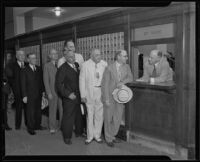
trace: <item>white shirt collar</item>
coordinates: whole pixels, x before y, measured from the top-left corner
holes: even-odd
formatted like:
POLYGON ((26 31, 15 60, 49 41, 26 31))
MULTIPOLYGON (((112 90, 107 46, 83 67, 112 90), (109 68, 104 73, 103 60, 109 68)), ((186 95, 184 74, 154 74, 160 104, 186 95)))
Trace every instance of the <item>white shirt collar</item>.
POLYGON ((68 62, 67 63, 73 68, 74 68, 73 64, 68 62))
POLYGON ((159 65, 160 61, 156 63, 155 66, 156 67, 159 65))
POLYGON ((36 66, 29 64, 29 65, 32 69, 33 71, 35 66, 36 69, 36 66))
POLYGON ((17 60, 18 66, 19 64, 20 68, 22 63, 21 62, 17 60))
POLYGON ((96 64, 91 58, 90 61, 93 65, 97 65, 98 68, 98 66, 101 62, 102 60, 98 63, 96 64))
POLYGON ((116 66, 118 70, 119 68, 122 64, 118 63, 118 61, 116 61, 116 66))

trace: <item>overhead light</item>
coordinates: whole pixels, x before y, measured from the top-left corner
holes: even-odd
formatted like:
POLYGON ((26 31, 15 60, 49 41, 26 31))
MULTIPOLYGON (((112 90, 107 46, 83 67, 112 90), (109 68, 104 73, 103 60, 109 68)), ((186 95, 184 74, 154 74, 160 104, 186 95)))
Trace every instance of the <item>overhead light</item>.
POLYGON ((62 7, 55 7, 52 11, 54 12, 56 16, 60 16, 61 14, 64 10, 60 8, 62 7))

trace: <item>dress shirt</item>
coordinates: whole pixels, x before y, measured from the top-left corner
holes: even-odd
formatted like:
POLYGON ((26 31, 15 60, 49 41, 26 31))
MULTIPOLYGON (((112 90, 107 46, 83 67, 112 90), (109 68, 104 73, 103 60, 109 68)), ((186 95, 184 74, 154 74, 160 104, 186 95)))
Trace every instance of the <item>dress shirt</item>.
MULTIPOLYGON (((150 79, 150 83, 154 84, 155 83, 155 79, 151 77, 150 79)), ((158 66, 159 62, 158 61, 155 65, 155 70, 157 66, 158 66)))
POLYGON ((17 60, 17 62, 20 67, 20 68, 24 67, 24 62, 21 62, 17 60), (22 65, 23 63, 23 67, 22 65))
POLYGON ((36 71, 36 69, 35 65, 33 65, 29 64, 29 65, 33 71, 36 71))
POLYGON ((116 65, 119 81, 121 78, 121 73, 119 69, 120 69, 121 64, 116 61, 116 65))
MULTIPOLYGON (((75 63, 76 61, 79 65, 80 68, 81 66, 84 61, 84 60, 81 54, 75 53, 75 63)), ((66 60, 64 56, 62 57, 58 60, 57 68, 58 67, 59 68, 62 64, 66 62, 66 60)))

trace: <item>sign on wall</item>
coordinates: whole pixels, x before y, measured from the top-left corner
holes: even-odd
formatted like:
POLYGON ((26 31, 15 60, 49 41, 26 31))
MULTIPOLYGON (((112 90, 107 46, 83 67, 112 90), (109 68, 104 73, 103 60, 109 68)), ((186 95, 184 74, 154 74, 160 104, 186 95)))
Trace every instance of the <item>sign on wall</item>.
POLYGON ((174 23, 170 23, 168 24, 158 25, 145 27, 137 28, 132 30, 132 40, 135 41, 148 40, 152 39, 156 39, 169 38, 174 37, 174 23))

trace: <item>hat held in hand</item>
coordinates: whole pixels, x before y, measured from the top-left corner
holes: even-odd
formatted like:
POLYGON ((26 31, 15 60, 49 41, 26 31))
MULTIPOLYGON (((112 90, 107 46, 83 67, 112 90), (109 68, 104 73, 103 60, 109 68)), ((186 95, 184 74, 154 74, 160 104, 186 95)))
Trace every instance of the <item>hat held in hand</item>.
POLYGON ((126 103, 130 101, 133 96, 133 93, 131 89, 125 85, 124 86, 123 84, 121 89, 116 88, 113 92, 112 95, 113 93, 113 97, 115 100, 116 101, 119 103, 126 103))

